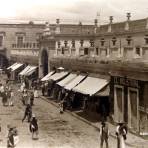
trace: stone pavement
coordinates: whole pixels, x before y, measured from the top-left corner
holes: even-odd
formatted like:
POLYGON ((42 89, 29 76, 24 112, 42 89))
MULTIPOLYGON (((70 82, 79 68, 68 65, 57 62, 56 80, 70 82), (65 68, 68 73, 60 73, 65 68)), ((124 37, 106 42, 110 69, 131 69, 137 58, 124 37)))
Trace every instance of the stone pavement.
MULTIPOLYGON (((16 101, 16 105, 13 107, 3 107, 0 103, 0 122, 2 125, 2 131, 0 134, 0 140, 2 137, 2 141, 0 143, 0 148, 6 148, 6 142, 7 124, 11 123, 13 126, 13 124, 17 126, 19 133, 20 137, 20 141, 17 146, 16 148, 78 148, 76 147, 83 148, 99 148, 100 143, 99 138, 99 130, 98 132, 99 123, 94 123, 90 122, 76 114, 76 112, 72 112, 68 111, 63 114, 59 114, 58 104, 55 102, 44 97, 36 99, 35 101, 35 105, 33 108, 37 117, 39 121, 39 129, 40 129, 39 133, 39 137, 40 137, 38 141, 32 141, 30 133, 28 127, 28 123, 26 122, 22 123, 21 120, 23 116, 24 112, 24 108, 21 103, 19 95, 18 91, 17 93, 18 88, 15 84, 16 93, 15 91, 16 101)), ((148 148, 148 141, 142 139, 129 133, 128 134, 127 144, 126 148, 148 148)), ((110 148, 116 148, 115 130, 115 126, 109 124, 110 131, 111 135, 109 139, 110 148)))
MULTIPOLYGON (((128 132, 127 136, 126 145, 132 148, 148 148, 148 140, 146 140, 140 137, 128 132)), ((99 129, 100 125, 100 122, 96 122, 94 123, 89 121, 84 118, 83 118, 76 114, 76 112, 72 111, 74 112, 72 112, 68 110, 66 110, 66 112, 79 119, 92 126, 97 129, 99 129)), ((116 130, 116 126, 110 123, 108 123, 110 132, 110 136, 113 136, 111 137, 116 138, 115 132, 116 130)), ((59 104, 49 98, 41 96, 40 96, 41 98, 57 107, 60 107, 57 105, 59 104)))

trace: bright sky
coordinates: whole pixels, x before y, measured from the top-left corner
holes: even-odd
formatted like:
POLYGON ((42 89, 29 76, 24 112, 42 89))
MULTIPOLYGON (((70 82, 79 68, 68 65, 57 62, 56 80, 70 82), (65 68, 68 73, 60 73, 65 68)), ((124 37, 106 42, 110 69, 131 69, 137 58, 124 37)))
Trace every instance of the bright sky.
POLYGON ((132 19, 138 19, 148 17, 148 0, 0 0, 0 20, 12 20, 16 19, 16 20, 20 19, 21 20, 43 20, 48 21, 46 20, 52 21, 58 18, 62 19, 64 21, 71 21, 80 20, 83 22, 93 21, 96 16, 97 12, 99 12, 100 16, 100 20, 103 22, 108 22, 108 18, 110 15, 114 16, 114 22, 126 20, 126 13, 131 11, 132 15, 132 19))

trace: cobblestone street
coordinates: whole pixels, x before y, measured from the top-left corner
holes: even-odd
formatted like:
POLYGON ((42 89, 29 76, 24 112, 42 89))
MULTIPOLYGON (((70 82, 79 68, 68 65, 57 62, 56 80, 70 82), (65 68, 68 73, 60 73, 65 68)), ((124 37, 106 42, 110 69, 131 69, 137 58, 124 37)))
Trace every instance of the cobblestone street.
MULTIPOLYGON (((57 107, 40 98, 36 99, 35 102, 35 106, 33 106, 33 111, 35 114, 38 120, 39 124, 39 140, 32 140, 31 135, 27 121, 24 121, 22 124, 22 120, 24 113, 24 109, 25 109, 21 102, 20 97, 20 93, 16 90, 18 90, 16 86, 15 89, 15 106, 13 107, 3 107, 1 103, 0 104, 0 122, 2 127, 2 131, 0 134, 0 139, 2 139, 1 143, 0 144, 0 148, 6 148, 7 125, 9 124, 14 125, 17 127, 19 134, 19 142, 16 147, 19 148, 60 148, 58 147, 65 148, 100 148, 99 132, 97 129, 78 119, 72 116, 66 112, 63 114, 59 114, 59 111, 57 107)), ((110 148, 115 148, 116 146, 116 139, 111 136, 110 135, 109 142, 110 148)), ((139 148, 145 148, 143 147, 136 147, 139 148)))

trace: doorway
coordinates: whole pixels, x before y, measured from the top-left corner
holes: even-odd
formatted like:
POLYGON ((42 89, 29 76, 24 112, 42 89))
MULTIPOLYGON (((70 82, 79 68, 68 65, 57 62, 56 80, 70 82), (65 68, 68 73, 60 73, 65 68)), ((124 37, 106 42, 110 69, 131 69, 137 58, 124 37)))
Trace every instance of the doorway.
POLYGON ((114 94, 114 118, 117 123, 120 121, 124 121, 124 87, 119 85, 115 85, 114 90, 115 91, 114 94))
POLYGON ((140 128, 137 127, 139 127, 139 123, 138 110, 138 106, 139 102, 138 99, 139 101, 138 97, 139 99, 138 94, 138 89, 132 88, 128 88, 128 110, 129 108, 128 123, 129 127, 133 129, 135 131, 136 131, 140 128))

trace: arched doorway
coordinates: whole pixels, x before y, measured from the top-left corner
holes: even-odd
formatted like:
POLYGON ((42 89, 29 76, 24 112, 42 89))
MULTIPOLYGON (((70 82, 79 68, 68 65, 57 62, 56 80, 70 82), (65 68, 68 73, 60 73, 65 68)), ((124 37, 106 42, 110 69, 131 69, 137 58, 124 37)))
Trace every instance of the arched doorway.
POLYGON ((43 72, 43 76, 47 75, 48 73, 48 53, 46 49, 45 48, 42 52, 41 58, 42 68, 43 72))
POLYGON ((0 54, 0 68, 7 68, 8 66, 8 59, 2 54, 0 54))

